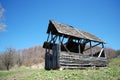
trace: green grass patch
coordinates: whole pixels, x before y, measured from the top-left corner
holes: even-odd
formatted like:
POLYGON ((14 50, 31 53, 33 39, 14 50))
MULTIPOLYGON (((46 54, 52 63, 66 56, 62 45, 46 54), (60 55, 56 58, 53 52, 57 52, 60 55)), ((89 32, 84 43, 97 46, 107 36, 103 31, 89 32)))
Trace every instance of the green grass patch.
POLYGON ((0 78, 2 76, 6 76, 12 73, 9 71, 0 71, 0 78))

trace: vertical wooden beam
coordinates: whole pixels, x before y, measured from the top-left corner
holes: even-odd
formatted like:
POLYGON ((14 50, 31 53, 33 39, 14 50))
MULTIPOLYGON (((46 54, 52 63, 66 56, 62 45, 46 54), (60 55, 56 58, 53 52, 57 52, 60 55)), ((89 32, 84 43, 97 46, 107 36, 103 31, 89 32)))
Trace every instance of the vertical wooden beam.
POLYGON ((57 60, 58 68, 60 68, 60 59, 61 47, 61 36, 59 36, 59 39, 58 50, 57 60))
MULTIPOLYGON (((50 34, 49 32, 47 39, 47 43, 48 42, 50 34)), ((46 47, 46 52, 47 54, 48 50, 46 47)))
POLYGON ((53 39, 53 43, 52 50, 52 69, 55 69, 56 67, 56 50, 55 39, 53 39))
POLYGON ((51 43, 53 39, 53 34, 51 34, 51 43))
POLYGON ((92 48, 92 44, 90 40, 90 53, 93 58, 92 48))
MULTIPOLYGON (((48 50, 46 47, 45 59, 45 68, 46 70, 50 70, 51 69, 51 65, 50 54, 51 56, 50 51, 50 47, 48 50)), ((48 42, 50 34, 48 34, 47 41, 48 42)))
POLYGON ((78 45, 79 55, 79 59, 80 57, 81 51, 80 44, 80 40, 78 40, 78 45))
POLYGON ((59 36, 59 54, 61 51, 61 36, 59 36))
MULTIPOLYGON (((50 44, 53 40, 53 35, 54 34, 50 33, 51 40, 49 42, 50 44)), ((49 54, 50 52, 50 48, 48 50, 49 54)), ((50 45, 48 46, 50 47, 50 45)), ((53 47, 53 46, 52 45, 52 47, 53 47)))
POLYGON ((80 50, 80 40, 78 40, 78 45, 79 55, 81 51, 80 50))

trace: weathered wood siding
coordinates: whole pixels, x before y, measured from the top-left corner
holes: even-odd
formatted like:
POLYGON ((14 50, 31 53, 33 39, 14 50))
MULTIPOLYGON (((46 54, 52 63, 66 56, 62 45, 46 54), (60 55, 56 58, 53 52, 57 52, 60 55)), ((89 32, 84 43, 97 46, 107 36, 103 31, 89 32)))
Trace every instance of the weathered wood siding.
POLYGON ((107 66, 107 59, 103 57, 98 57, 100 58, 96 57, 86 56, 82 54, 77 53, 65 52, 61 52, 60 55, 60 59, 59 59, 61 67, 70 68, 75 68, 90 67, 94 67, 92 66, 97 67, 103 67, 107 66))

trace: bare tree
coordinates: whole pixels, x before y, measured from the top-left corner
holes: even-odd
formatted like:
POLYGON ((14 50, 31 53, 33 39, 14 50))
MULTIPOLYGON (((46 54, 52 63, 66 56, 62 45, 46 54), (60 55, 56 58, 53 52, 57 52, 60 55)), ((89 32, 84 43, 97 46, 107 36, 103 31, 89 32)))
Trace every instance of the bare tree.
POLYGON ((17 53, 15 59, 16 62, 15 62, 18 66, 19 67, 23 65, 23 58, 22 54, 18 53, 20 54, 17 53))
POLYGON ((11 48, 6 48, 6 50, 3 55, 2 60, 2 61, 5 66, 7 70, 9 70, 11 66, 12 67, 14 64, 14 59, 15 49, 11 48))

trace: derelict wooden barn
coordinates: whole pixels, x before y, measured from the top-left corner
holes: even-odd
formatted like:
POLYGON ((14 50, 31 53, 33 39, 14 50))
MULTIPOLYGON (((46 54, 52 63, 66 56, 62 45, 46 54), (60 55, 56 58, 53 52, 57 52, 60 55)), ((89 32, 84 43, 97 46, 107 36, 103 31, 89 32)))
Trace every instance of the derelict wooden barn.
POLYGON ((47 31, 48 37, 47 36, 47 41, 45 41, 43 47, 46 48, 45 59, 45 69, 47 70, 54 69, 58 69, 62 67, 63 68, 78 68, 95 67, 105 67, 107 66, 107 62, 106 53, 104 51, 104 46, 105 42, 93 35, 87 32, 80 30, 77 29, 71 26, 59 23, 52 20, 50 20, 49 23, 47 31), (98 46, 99 44, 99 51, 96 51, 94 48, 98 46))

